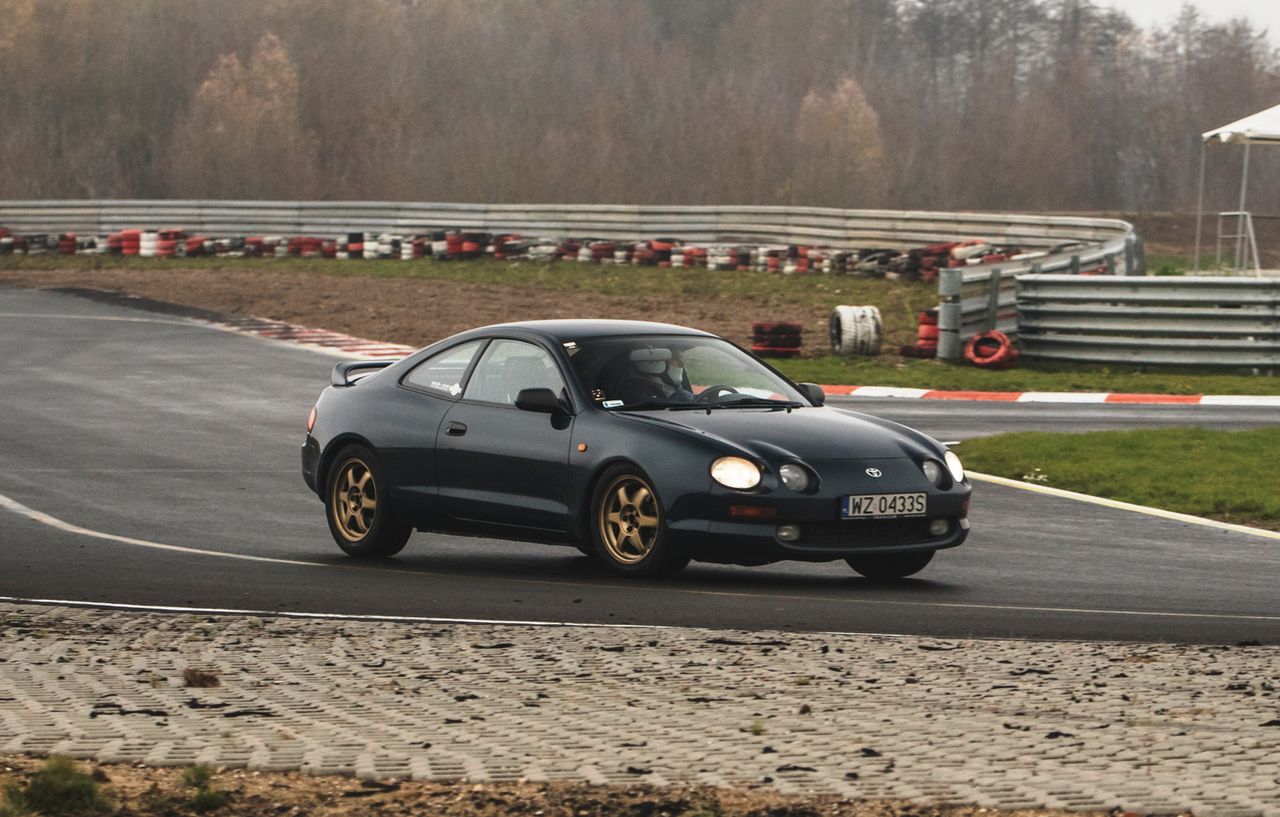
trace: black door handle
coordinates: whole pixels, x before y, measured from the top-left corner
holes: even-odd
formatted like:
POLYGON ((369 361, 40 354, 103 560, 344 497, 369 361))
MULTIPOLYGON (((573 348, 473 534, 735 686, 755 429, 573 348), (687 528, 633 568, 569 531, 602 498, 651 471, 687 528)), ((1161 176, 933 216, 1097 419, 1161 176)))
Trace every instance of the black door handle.
POLYGON ((465 435, 467 431, 467 427, 465 424, 458 422, 449 422, 446 427, 446 433, 450 436, 461 436, 465 435))

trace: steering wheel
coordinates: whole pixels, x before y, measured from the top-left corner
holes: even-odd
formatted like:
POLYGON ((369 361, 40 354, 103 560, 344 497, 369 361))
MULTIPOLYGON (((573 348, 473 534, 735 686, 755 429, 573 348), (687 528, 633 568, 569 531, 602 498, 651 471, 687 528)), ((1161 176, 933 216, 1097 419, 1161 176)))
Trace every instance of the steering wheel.
POLYGON ((694 397, 693 402, 697 403, 702 402, 710 402, 715 399, 727 394, 739 394, 737 389, 727 385, 718 384, 716 385, 708 386, 694 397))

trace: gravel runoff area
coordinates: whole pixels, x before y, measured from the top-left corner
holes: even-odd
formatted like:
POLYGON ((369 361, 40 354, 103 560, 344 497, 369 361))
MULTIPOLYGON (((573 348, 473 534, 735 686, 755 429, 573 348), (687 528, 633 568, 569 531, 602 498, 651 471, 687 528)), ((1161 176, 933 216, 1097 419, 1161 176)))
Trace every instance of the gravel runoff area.
POLYGON ((102 762, 172 766, 202 763, 224 768, 484 785, 580 782, 628 787, 712 786, 763 792, 993 808, 1280 817, 1280 647, 1247 644, 1229 647, 938 639, 845 634, 752 633, 693 629, 530 626, 160 613, 0 604, 0 753, 61 754, 102 762))

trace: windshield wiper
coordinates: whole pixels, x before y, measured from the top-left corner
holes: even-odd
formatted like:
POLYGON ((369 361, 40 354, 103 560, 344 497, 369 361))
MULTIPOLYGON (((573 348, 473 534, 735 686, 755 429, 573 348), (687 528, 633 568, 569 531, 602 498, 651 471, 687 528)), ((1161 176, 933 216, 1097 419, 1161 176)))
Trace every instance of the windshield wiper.
POLYGON ((665 401, 657 401, 652 400, 635 403, 631 403, 606 409, 612 411, 649 410, 675 408, 679 407, 684 404, 676 404, 665 401))
POLYGON ((747 407, 752 408, 784 408, 788 409, 803 407, 803 403, 786 400, 776 400, 765 398, 749 398, 742 400, 719 402, 710 402, 674 405, 670 408, 675 411, 694 410, 704 410, 747 407))

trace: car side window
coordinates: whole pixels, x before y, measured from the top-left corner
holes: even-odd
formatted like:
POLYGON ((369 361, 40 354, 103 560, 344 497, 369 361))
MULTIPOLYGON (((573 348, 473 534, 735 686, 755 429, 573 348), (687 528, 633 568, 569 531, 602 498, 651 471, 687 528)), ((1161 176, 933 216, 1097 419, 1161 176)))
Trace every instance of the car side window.
POLYGON ((462 391, 461 383, 467 369, 483 341, 472 341, 452 348, 429 358, 412 369, 402 382, 419 389, 444 396, 457 397, 462 391))
POLYGON ((473 372, 463 395, 463 399, 510 405, 514 405, 519 391, 531 388, 549 388, 559 396, 564 391, 564 383, 549 353, 534 344, 514 340, 498 339, 489 345, 473 372))

